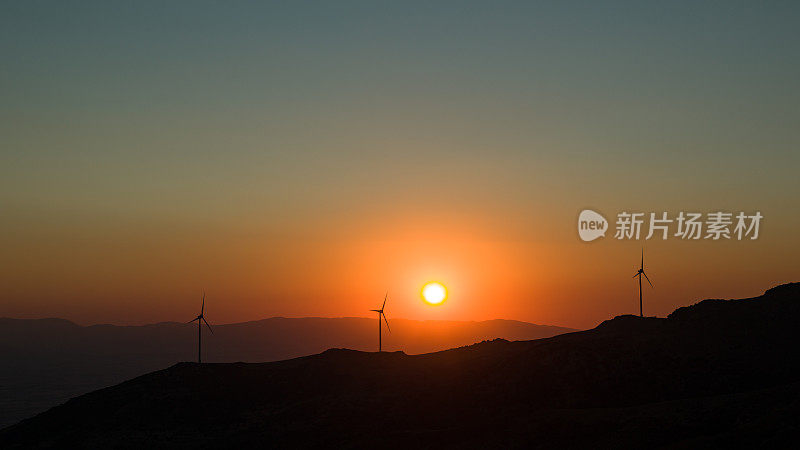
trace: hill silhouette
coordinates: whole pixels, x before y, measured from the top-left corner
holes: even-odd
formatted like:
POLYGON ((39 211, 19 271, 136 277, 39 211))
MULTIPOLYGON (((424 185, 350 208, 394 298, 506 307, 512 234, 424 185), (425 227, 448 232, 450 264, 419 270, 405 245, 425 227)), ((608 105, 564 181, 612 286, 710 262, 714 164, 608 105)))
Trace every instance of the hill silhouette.
MULTIPOLYGON (((122 382, 127 379, 170 366, 177 362, 196 359, 196 325, 170 322, 139 326, 94 325, 82 326, 63 319, 43 319, 29 320, 0 318, 0 403, 0 427, 6 426, 45 410, 78 395, 122 382)), ((359 318, 276 318, 214 326, 213 337, 205 330, 203 344, 204 362, 260 362, 280 360, 321 352, 333 346, 373 351, 377 344, 375 319, 359 318)), ((575 330, 565 328, 506 320, 494 320, 478 322, 444 321, 421 321, 392 319, 392 333, 384 333, 384 349, 394 350, 401 348, 408 353, 423 353, 455 347, 500 337, 513 340, 547 337, 575 330)))
POLYGON ((616 317, 590 330, 530 341, 494 340, 434 353, 411 356, 400 352, 372 353, 335 348, 316 355, 269 363, 204 364, 182 363, 73 400, 0 432, 0 441, 12 448, 72 446, 130 448, 153 446, 232 447, 251 444, 266 447, 385 447, 514 448, 769 447, 800 442, 800 353, 793 348, 800 335, 796 322, 800 308, 800 284, 794 283, 769 290, 760 297, 738 300, 707 300, 675 311, 666 318, 616 317))

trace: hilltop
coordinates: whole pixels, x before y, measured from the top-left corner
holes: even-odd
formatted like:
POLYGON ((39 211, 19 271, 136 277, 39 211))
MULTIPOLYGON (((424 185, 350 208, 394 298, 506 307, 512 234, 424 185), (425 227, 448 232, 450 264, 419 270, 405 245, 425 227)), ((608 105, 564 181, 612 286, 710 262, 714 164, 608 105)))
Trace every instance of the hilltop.
MULTIPOLYGON (((20 319, 0 318, 0 402, 0 427, 6 426, 64 402, 70 398, 184 361, 197 359, 197 324, 168 322, 139 326, 94 325, 81 326, 64 319, 20 319)), ((205 328, 203 344, 204 362, 263 362, 280 360, 318 353, 332 347, 345 347, 358 350, 373 351, 377 343, 375 319, 361 318, 274 318, 214 326, 213 337, 205 328)), ((526 340, 552 336, 574 330, 567 328, 507 320, 493 320, 477 322, 391 319, 392 333, 384 333, 384 349, 393 350, 402 349, 410 354, 430 352, 492 339, 526 340)))
POLYGON ((262 364, 180 364, 80 397, 0 432, 0 440, 12 448, 34 446, 140 447, 166 445, 181 447, 231 447, 241 445, 319 447, 387 447, 511 448, 664 447, 773 446, 788 439, 798 441, 800 426, 800 355, 793 346, 800 336, 796 323, 800 307, 800 284, 772 288, 760 297, 737 300, 707 300, 675 311, 667 318, 616 317, 590 330, 530 341, 493 340, 429 354, 410 355, 400 352, 370 353, 336 348, 311 356, 262 364))

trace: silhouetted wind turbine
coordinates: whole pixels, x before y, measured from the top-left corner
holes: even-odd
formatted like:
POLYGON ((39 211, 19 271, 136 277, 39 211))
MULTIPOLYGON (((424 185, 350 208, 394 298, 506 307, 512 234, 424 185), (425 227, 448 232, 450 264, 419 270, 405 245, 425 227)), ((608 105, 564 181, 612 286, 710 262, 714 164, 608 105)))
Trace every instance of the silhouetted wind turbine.
POLYGON ((653 286, 646 274, 644 270, 643 257, 643 248, 642 251, 642 255, 640 268, 637 272, 633 277, 639 277, 638 284, 639 282, 639 289, 640 311, 640 317, 643 317, 642 304, 642 289, 641 276, 644 275, 649 284, 653 289, 653 286))
POLYGON ((379 347, 378 351, 381 352, 382 350, 382 331, 381 316, 386 323, 387 331, 391 332, 390 331, 388 321, 385 316, 384 311, 385 305, 388 298, 388 292, 387 292, 381 309, 374 309, 369 311, 378 312, 379 336, 379 347))
POLYGON ((198 324, 198 363, 201 363, 201 337, 202 323, 204 322, 213 335, 213 331, 209 324, 206 320, 204 316, 204 304, 205 292, 203 292, 201 307, 201 311, 199 315, 194 319, 186 323, 191 323, 197 320, 198 324))

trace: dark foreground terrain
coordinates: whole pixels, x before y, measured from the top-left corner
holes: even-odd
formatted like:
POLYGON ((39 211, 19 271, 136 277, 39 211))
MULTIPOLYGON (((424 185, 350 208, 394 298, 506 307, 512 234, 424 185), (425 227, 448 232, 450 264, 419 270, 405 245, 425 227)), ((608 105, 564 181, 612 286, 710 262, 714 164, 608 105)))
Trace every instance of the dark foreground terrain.
POLYGON ((708 300, 677 310, 665 319, 620 316, 593 329, 540 340, 511 342, 498 340, 430 354, 409 356, 400 352, 372 353, 335 349, 316 355, 272 363, 203 364, 183 363, 75 399, 0 432, 0 443, 9 448, 84 446, 89 448, 206 447, 277 447, 566 448, 718 448, 772 448, 789 443, 800 444, 800 353, 795 349, 800 337, 800 283, 771 288, 761 297, 739 300, 708 300))
MULTIPOLYGON (((195 359, 197 352, 197 324, 168 322, 141 326, 96 325, 81 326, 63 319, 37 319, 33 320, 0 318, 0 429, 44 411, 79 395, 116 384, 128 379, 172 365, 179 361, 195 359)), ((376 319, 358 318, 276 318, 214 326, 213 336, 204 328, 203 350, 205 362, 261 362, 282 360, 321 352, 332 347, 370 351, 376 349, 376 319)), ((576 330, 566 328, 506 320, 492 320, 479 322, 391 319, 392 333, 384 333, 384 350, 403 350, 409 354, 426 353, 471 344, 488 339, 528 340, 549 337, 576 330)))

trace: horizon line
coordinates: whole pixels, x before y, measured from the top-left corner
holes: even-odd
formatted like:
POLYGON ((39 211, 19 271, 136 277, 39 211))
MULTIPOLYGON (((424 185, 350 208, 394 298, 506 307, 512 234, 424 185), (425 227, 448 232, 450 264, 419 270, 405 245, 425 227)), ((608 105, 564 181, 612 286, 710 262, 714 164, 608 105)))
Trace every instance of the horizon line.
MULTIPOLYGON (((142 327, 166 324, 173 324, 194 326, 186 322, 171 320, 156 322, 150 322, 138 324, 123 324, 107 322, 88 324, 83 324, 67 318, 61 317, 18 317, 0 316, 0 320, 39 321, 53 320, 64 321, 80 327, 108 326, 123 327, 142 327)), ((498 321, 515 322, 523 324, 545 327, 551 327, 568 329, 573 330, 580 330, 580 328, 576 328, 559 325, 537 323, 514 319, 499 318, 480 320, 460 320, 438 319, 410 319, 402 317, 398 317, 390 320, 399 320, 413 322, 440 322, 463 323, 478 323, 498 321)), ((279 319, 295 320, 312 319, 335 320, 354 319, 374 321, 374 318, 357 316, 336 316, 332 317, 320 316, 271 316, 258 319, 214 324, 213 326, 237 325, 279 319)))

